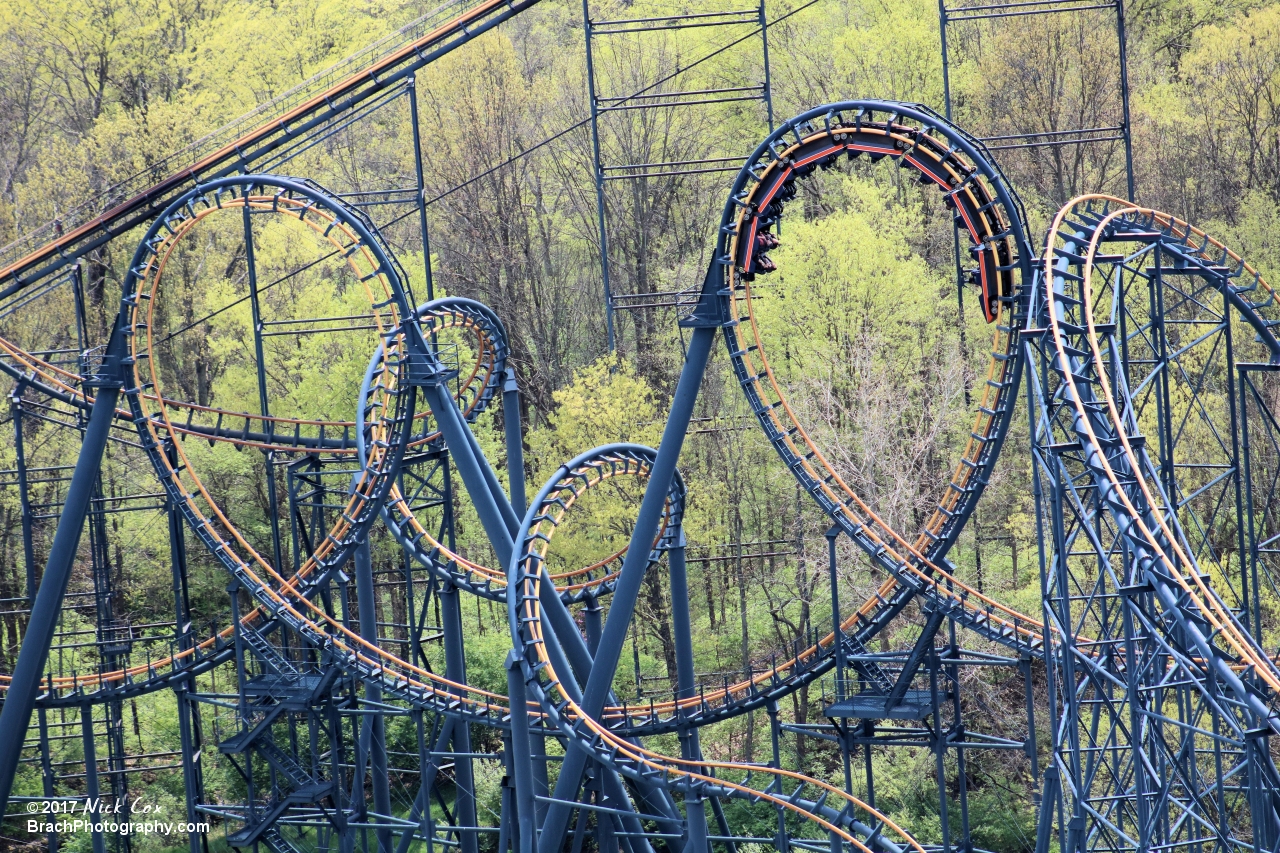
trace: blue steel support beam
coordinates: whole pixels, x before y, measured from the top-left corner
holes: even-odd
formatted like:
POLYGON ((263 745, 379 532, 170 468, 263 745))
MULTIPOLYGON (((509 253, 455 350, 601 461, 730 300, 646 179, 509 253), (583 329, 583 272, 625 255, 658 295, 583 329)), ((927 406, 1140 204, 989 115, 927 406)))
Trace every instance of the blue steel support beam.
POLYGON ((33 514, 31 509, 23 431, 23 411, 22 400, 23 384, 19 383, 12 393, 11 400, 11 416, 14 427, 14 442, 16 470, 21 511, 21 520, 26 587, 25 594, 29 605, 33 600, 36 592, 34 548, 32 522, 33 514))
MULTIPOLYGON (((506 524, 506 514, 511 512, 511 505, 502 494, 495 477, 478 448, 447 388, 443 383, 429 381, 425 386, 427 397, 457 467, 496 555, 503 564, 509 564, 513 550, 513 531, 506 524)), ((592 667, 591 657, 564 604, 554 592, 554 584, 544 583, 544 587, 553 590, 543 601, 551 616, 556 637, 569 647, 564 651, 569 660, 576 663, 572 670, 583 674, 592 667)), ((610 786, 609 795, 622 803, 626 802, 623 787, 615 772, 611 770, 606 774, 606 783, 610 786)), ((643 832, 637 819, 628 832, 643 832)), ((649 797, 656 797, 656 792, 649 792, 649 797)), ((574 749, 568 754, 579 754, 574 749)))
MULTIPOLYGON (((410 823, 419 824, 430 810, 429 806, 430 794, 439 771, 439 762, 437 757, 445 753, 453 735, 453 727, 461 722, 451 719, 445 719, 434 742, 430 759, 421 756, 422 764, 426 769, 420 775, 419 790, 412 806, 409 818, 410 823)), ((415 838, 415 832, 406 828, 395 853, 406 853, 415 838)))
POLYGON ((469 445, 473 457, 505 525, 513 539, 519 528, 520 518, 514 510, 508 497, 470 427, 455 406, 453 417, 469 445))
MULTIPOLYGON (((454 815, 457 826, 471 829, 459 832, 461 853, 478 853, 478 838, 474 829, 477 825, 477 815, 471 743, 469 725, 463 720, 456 720, 453 726, 452 748, 458 755, 455 759, 455 796, 454 815)), ((463 632, 459 591, 451 584, 445 583, 439 592, 446 663, 446 678, 458 684, 466 684, 465 653, 463 643, 463 632)), ((458 690, 459 694, 464 695, 466 691, 458 690)))
MULTIPOLYGON (((677 700, 695 697, 695 666, 691 628, 690 601, 687 578, 686 541, 682 529, 677 535, 676 544, 668 553, 672 614, 677 670, 677 700)), ((692 789, 684 796, 688 831, 684 853, 709 853, 708 830, 703 800, 696 789, 692 789)), ((698 730, 695 726, 684 725, 679 732, 682 756, 685 760, 697 760, 701 758, 698 730)))
POLYGON ((419 111, 417 95, 416 77, 410 77, 407 82, 409 101, 414 155, 418 218, 423 250, 423 259, 427 301, 435 300, 433 274, 431 259, 430 238, 426 213, 425 183, 419 111))
MULTIPOLYGON (((257 278, 255 246, 250 206, 246 204, 241 207, 244 238, 247 283, 253 330, 255 366, 260 412, 264 419, 271 417, 267 386, 264 339, 264 320, 262 314, 257 278)), ((273 451, 265 451, 265 474, 274 563, 277 570, 283 570, 283 563, 274 459, 273 451)))
MULTIPOLYGON (((93 810, 93 825, 98 827, 100 818, 105 814, 101 797, 97 765, 95 735, 93 728, 92 705, 86 704, 80 707, 83 751, 86 771, 85 784, 87 799, 93 810)), ((96 828, 91 831, 93 853, 105 853, 105 840, 101 830, 96 828)))
POLYGON ((604 297, 608 352, 613 353, 616 348, 616 341, 610 280, 609 249, 606 221, 606 205, 604 187, 605 178, 601 164, 601 151, 599 127, 599 103, 595 85, 593 43, 594 36, 588 0, 582 0, 588 88, 593 152, 593 176, 596 190, 597 214, 603 293, 604 297))
MULTIPOLYGON (((187 696, 195 687, 194 677, 174 679, 173 690, 177 707, 182 757, 183 781, 187 821, 192 827, 188 834, 189 853, 199 853, 202 849, 202 834, 194 828, 199 819, 197 806, 203 790, 201 767, 197 762, 199 752, 192 723, 194 713, 192 700, 187 696)), ((166 512, 169 531, 171 567, 178 648, 183 651, 192 647, 191 622, 187 590, 187 560, 183 522, 180 509, 170 501, 166 512)), ((177 453, 171 442, 166 449, 172 461, 177 453)))
POLYGON ((535 822, 536 814, 529 718, 527 707, 527 694, 517 655, 513 649, 506 661, 509 707, 511 711, 510 721, 512 754, 511 761, 514 770, 516 794, 517 836, 517 853, 532 853, 535 849, 535 822))
POLYGON ((516 514, 523 517, 527 505, 519 391, 515 369, 507 367, 503 385, 503 414, 509 483, 510 502, 516 514))
POLYGON ((0 711, 0 815, 6 812, 27 731, 70 577, 114 416, 116 403, 123 383, 123 360, 126 353, 125 335, 118 317, 107 347, 97 393, 47 562, 3 707, 0 711))
MULTIPOLYGON (((54 778, 51 759, 47 712, 45 708, 36 709, 40 743, 40 756, 44 797, 51 800, 55 797, 54 778)), ((58 831, 51 831, 45 836, 48 853, 58 853, 60 845, 58 831)), ((193 848, 192 853, 199 853, 193 848)))
MULTIPOLYGON (((586 714, 598 719, 603 711, 622 652, 643 579, 648 566, 651 543, 657 534, 667 493, 673 478, 717 329, 709 325, 693 329, 684 365, 628 549, 613 596, 597 653, 583 695, 582 707, 586 714)), ((555 853, 568 828, 571 807, 565 804, 577 796, 587 759, 586 750, 571 750, 566 753, 551 805, 546 816, 539 842, 539 853, 555 853)))
POLYGON ((603 628, 603 609, 597 596, 592 595, 586 597, 582 611, 584 629, 589 650, 593 656, 597 651, 603 628))
POLYGON ((441 381, 434 381, 425 387, 428 403, 434 413, 451 455, 499 563, 504 565, 510 562, 513 549, 513 532, 509 527, 499 502, 501 496, 493 494, 490 483, 473 451, 473 440, 445 384, 441 381))

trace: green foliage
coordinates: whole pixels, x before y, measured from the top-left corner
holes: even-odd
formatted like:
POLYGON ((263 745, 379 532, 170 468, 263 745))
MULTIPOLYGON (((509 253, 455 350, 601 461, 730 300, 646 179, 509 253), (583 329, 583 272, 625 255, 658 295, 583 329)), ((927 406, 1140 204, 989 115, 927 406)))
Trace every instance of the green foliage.
MULTIPOLYGON (((664 308, 615 313, 619 353, 605 357, 589 132, 583 127, 524 157, 525 147, 581 119, 586 81, 578 4, 547 1, 418 74, 431 256, 413 217, 370 207, 423 301, 429 259, 435 289, 488 302, 507 324, 525 403, 526 477, 530 496, 570 457, 621 440, 657 446, 685 340, 664 308)), ((807 182, 782 228, 777 273, 752 284, 756 319, 770 363, 793 405, 841 476, 906 535, 930 512, 969 429, 990 335, 971 292, 955 293, 950 221, 933 188, 917 189, 892 170, 854 165, 807 182)), ((0 241, 47 222, 422 12, 396 0, 249 3, 245 0, 77 0, 63 5, 20 0, 0 10, 0 241)), ((1131 5, 1130 51, 1138 199, 1206 224, 1272 278, 1280 276, 1280 3, 1148 0, 1131 5)), ((709 371, 684 455, 695 666, 709 687, 762 667, 832 621, 822 517, 796 486, 760 433, 722 356, 709 371)), ((1113 85, 1113 26, 1106 11, 954 26, 950 78, 957 119, 980 136, 1118 124, 1119 96, 1113 85)), ((929 0, 826 0, 769 31, 777 117, 829 99, 880 96, 943 106, 936 5, 929 0)), ((154 323, 174 336, 157 348, 157 388, 178 399, 254 413, 261 405, 239 213, 205 220, 170 260, 154 323)), ((608 187, 614 293, 662 294, 700 287, 727 180, 712 173, 608 187)), ((1018 423, 980 510, 951 554, 960 575, 1024 613, 1039 614, 1041 597, 1024 423, 1018 423)), ((253 217, 264 318, 276 330, 303 318, 367 315, 370 298, 312 231, 292 221, 253 217)), ((318 335, 267 336, 262 348, 272 414, 348 421, 376 333, 357 328, 318 335)), ((604 161, 612 164, 739 157, 766 129, 763 107, 746 102, 611 115, 600 125, 604 161)), ((347 193, 417 185, 408 115, 402 97, 278 168, 347 193)), ((157 510, 113 514, 105 525, 121 609, 136 624, 161 625, 137 640, 133 662, 166 654, 173 606, 168 523, 157 510)), ((1050 152, 1000 152, 1000 160, 1040 224, 1063 200, 1084 191, 1124 192, 1119 144, 1050 152)), ((272 492, 262 453, 189 440, 183 446, 213 498, 252 545, 270 554, 272 492)), ((1026 761, 970 761, 966 782, 974 845, 997 851, 1025 851, 1035 826, 1026 761)), ((606 558, 626 545, 643 483, 620 478, 580 499, 557 536, 549 559, 561 571, 606 558)), ((721 34, 710 28, 600 42, 596 72, 603 96, 623 96, 717 48, 721 34)), ((672 667, 669 593, 659 569, 645 585, 614 690, 629 703, 668 691, 672 667)), ((936 771, 930 752, 875 751, 878 803, 926 841, 941 841, 936 771)), ((469 683, 504 695, 510 637, 504 607, 462 599, 469 683)), ((0 335, 33 349, 78 350, 70 288, 58 289, 33 309, 4 318, 0 335)), ((90 347, 103 338, 136 233, 98 251, 84 266, 90 347)), ((162 753, 178 749, 175 698, 161 692, 125 709, 130 752, 162 753)), ((230 619, 223 571, 189 536, 189 595, 198 626, 230 619)), ((703 729, 702 745, 709 758, 767 760, 769 736, 761 713, 703 729)), ((1020 739, 1019 706, 994 675, 965 684, 973 726, 1020 739)), ((204 780, 212 801, 243 797, 245 782, 213 745, 234 730, 230 713, 207 711, 204 780)), ((17 494, 0 488, 0 590, 11 599, 25 590, 17 494)), ((755 43, 673 77, 687 91, 764 76, 755 43)), ((145 458, 129 446, 112 445, 103 474, 104 495, 118 497, 159 491, 145 458)), ((31 465, 53 467, 75 458, 76 434, 40 421, 33 409, 23 421, 31 465)), ((838 593, 845 614, 884 580, 846 543, 840 544, 838 593)), ((454 477, 457 551, 496 567, 481 524, 454 477)), ((839 783, 843 770, 835 751, 784 737, 783 762, 839 783)), ((768 838, 778 826, 772 807, 735 801, 725 807, 735 829, 768 838)), ((657 16, 688 5, 661 0, 592 0, 597 17, 657 16)), ((501 415, 485 414, 474 427, 480 447, 507 481, 501 415)), ((147 793, 181 809, 181 775, 171 769, 137 776, 147 793)), ((477 793, 486 821, 500 804, 501 765, 479 761, 477 793)), ((780 703, 787 722, 812 722, 824 701, 818 685, 780 703)), ((388 738, 401 755, 417 754, 417 729, 409 718, 390 719, 388 738)), ((0 617, 0 652, 10 665, 24 625, 14 614, 0 617)), ((882 639, 886 650, 918 635, 918 614, 906 613, 882 639)), ((400 550, 380 531, 373 544, 378 569, 399 572, 400 550)), ((62 670, 93 670, 99 654, 90 644, 63 652, 62 670)), ((406 602, 388 592, 377 600, 381 620, 403 624, 406 602)), ((46 556, 53 524, 42 518, 34 531, 35 566, 46 556)), ((957 766, 943 768, 953 822, 959 811, 957 766)), ((441 334, 465 365, 475 354, 465 334, 441 334)), ((68 608, 61 630, 92 633, 92 619, 68 608)), ((92 593, 87 544, 71 592, 92 593)), ((55 761, 84 760, 74 736, 56 747, 55 761)), ((220 670, 199 681, 210 694, 234 689, 220 670)), ((20 791, 40 792, 37 767, 23 765, 20 791)), ((423 655, 435 671, 445 668, 440 645, 428 639, 423 655)), ((51 505, 61 499, 56 486, 41 482, 34 494, 51 505)), ((497 751, 496 736, 474 729, 476 749, 497 751)), ((2 441, 0 470, 14 467, 13 444, 2 441)), ((674 753, 671 736, 648 746, 674 753)), ((1231 550, 1210 572, 1229 572, 1231 550)), ((282 516, 287 548, 299 544, 282 516)))

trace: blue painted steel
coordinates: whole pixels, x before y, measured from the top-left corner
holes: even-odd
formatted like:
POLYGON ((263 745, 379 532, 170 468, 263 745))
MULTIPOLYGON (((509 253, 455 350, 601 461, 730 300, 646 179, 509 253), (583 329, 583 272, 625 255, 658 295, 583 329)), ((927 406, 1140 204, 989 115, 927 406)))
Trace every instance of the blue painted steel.
MULTIPOLYGON (((370 729, 369 764, 374 806, 380 825, 385 825, 386 818, 392 816, 389 785, 385 719, 381 714, 369 717, 365 725, 370 729)), ((374 645, 378 645, 378 630, 375 605, 376 598, 370 549, 367 539, 355 549, 354 570, 357 587, 360 635, 374 645)), ((376 833, 378 853, 392 853, 392 834, 390 828, 379 828, 376 833)), ((374 679, 365 683, 365 697, 371 703, 381 703, 383 697, 380 683, 374 679)), ((363 778, 364 766, 362 762, 357 771, 363 778)), ((464 753, 470 749, 458 749, 464 753)))
MULTIPOLYGON (((603 711, 622 652, 649 559, 649 547, 658 533, 665 502, 693 413, 693 408, 709 358, 716 330, 701 327, 693 332, 668 418, 641 505, 592 669, 583 691, 582 708, 597 719, 603 711)), ((579 751, 571 751, 565 758, 553 796, 555 801, 548 810, 539 844, 540 853, 556 853, 558 842, 567 832, 570 809, 562 803, 576 798, 587 756, 579 751)), ((517 569, 508 572, 508 586, 514 586, 517 569)))
POLYGON ((105 354, 94 403, 53 541, 3 707, 0 711, 0 814, 5 814, 33 709, 40 690, 40 683, 66 593, 77 550, 115 413, 115 406, 123 380, 124 360, 127 352, 124 331, 119 321, 114 326, 105 354))
POLYGON ((503 413, 510 501, 514 511, 519 517, 523 517, 527 507, 525 488, 525 474, 519 391, 517 380, 514 368, 508 367, 505 373, 503 388, 503 413))
MULTIPOLYGON (((839 833, 852 832, 881 853, 900 851, 876 816, 809 780, 750 784, 715 774, 700 752, 699 727, 765 707, 769 710, 773 768, 781 765, 783 737, 812 735, 840 743, 848 790, 851 748, 863 745, 872 808, 871 745, 886 741, 874 720, 846 719, 837 736, 782 723, 778 701, 834 669, 839 701, 875 698, 889 715, 919 678, 929 682, 916 742, 934 750, 943 848, 970 844, 964 733, 960 712, 958 623, 1018 651, 1027 686, 1027 746, 1036 774, 1032 660, 1045 658, 1054 753, 1044 778, 1036 848, 1113 853, 1211 844, 1227 853, 1272 848, 1280 837, 1280 781, 1266 741, 1280 726, 1273 689, 1280 675, 1261 645, 1260 537, 1270 498, 1252 493, 1250 428, 1280 431, 1248 413, 1266 402, 1247 395, 1248 370, 1228 354, 1236 535, 1240 545, 1239 602, 1219 602, 1233 615, 1216 625, 1187 591, 1178 570, 1200 572, 1196 558, 1170 570, 1167 555, 1192 544, 1179 516, 1190 498, 1180 494, 1173 342, 1163 292, 1167 278, 1192 272, 1213 283, 1226 319, 1251 326, 1274 364, 1280 361, 1272 303, 1229 257, 1145 213, 1130 213, 1104 235, 1154 245, 1150 330, 1156 363, 1154 452, 1142 445, 1134 466, 1116 448, 1138 438, 1134 399, 1121 374, 1142 360, 1113 359, 1123 423, 1106 410, 1079 305, 1080 242, 1099 226, 1099 210, 1074 209, 1074 242, 1058 246, 1057 290, 1040 294, 1021 204, 983 144, 921 105, 859 99, 814 108, 779 126, 756 149, 733 183, 697 306, 680 324, 692 334, 659 449, 609 445, 571 460, 526 504, 519 396, 504 329, 492 311, 467 299, 432 300, 416 310, 404 276, 372 223, 357 208, 304 181, 266 176, 223 176, 184 192, 194 174, 168 181, 112 212, 58 256, 32 262, 1 299, 163 208, 135 254, 92 404, 7 364, 0 368, 36 392, 90 411, 81 449, 0 721, 0 807, 7 804, 35 702, 81 706, 90 792, 97 788, 91 706, 171 685, 177 689, 188 816, 200 805, 195 676, 234 660, 241 736, 263 715, 251 692, 305 660, 322 660, 312 694, 279 693, 327 731, 333 791, 322 806, 342 850, 355 850, 369 765, 378 851, 407 853, 417 834, 474 853, 481 842, 470 724, 505 728, 504 823, 494 836, 520 853, 581 851, 591 822, 599 850, 710 852, 716 843, 735 850, 722 799, 766 800, 777 815, 776 846, 853 848, 839 833), (236 436, 299 453, 322 449, 357 450, 360 472, 351 477, 349 528, 300 590, 271 586, 234 559, 166 471, 175 462, 149 440, 136 387, 123 389, 170 501, 177 644, 191 649, 181 515, 231 575, 233 641, 216 644, 166 673, 41 696, 39 686, 127 367, 125 318, 158 235, 216 195, 249 189, 302 196, 334 213, 377 257, 402 323, 388 338, 402 354, 394 413, 370 411, 387 345, 374 354, 361 388, 355 436, 289 438, 245 429, 236 436), (927 547, 901 561, 831 498, 761 396, 735 333, 743 319, 731 311, 750 253, 737 229, 762 222, 758 191, 782 152, 810 137, 846 138, 874 125, 903 139, 875 155, 941 184, 946 200, 978 181, 1002 234, 973 235, 975 257, 1007 238, 1015 248, 1000 267, 1017 285, 998 295, 1002 323, 1024 326, 1022 342, 994 355, 1009 364, 972 478, 927 547), (835 523, 828 535, 833 637, 788 669, 698 702, 679 461, 717 332, 723 332, 735 375, 783 462, 835 523), (1035 486, 1047 623, 1041 634, 1005 630, 954 590, 947 555, 977 505, 1007 435, 1024 365, 1029 363, 1035 486), (649 480, 617 578, 558 592, 544 563, 531 558, 531 530, 545 521, 561 477, 611 453, 646 463, 649 480), (360 637, 375 647, 399 641, 379 638, 369 535, 379 512, 406 553, 406 585, 413 595, 412 557, 438 584, 447 689, 426 690, 395 660, 352 651, 292 605, 316 596, 350 625, 345 561, 354 558, 360 637), (410 444, 453 462, 506 578, 481 577, 426 544, 386 501, 410 444), (626 707, 612 690, 646 573, 657 569, 668 560, 676 675, 675 708, 626 707), (466 645, 460 597, 462 591, 507 602, 513 651, 506 661, 508 707, 466 688, 466 645), (835 544, 845 534, 898 582, 847 627, 842 619, 835 544), (405 826, 394 819, 385 713, 392 704, 416 715, 420 782, 405 826), (488 378, 455 398, 436 338, 446 313, 493 345, 488 378), (1092 576, 1073 574, 1072 549, 1089 546, 1122 578, 1108 592, 1100 637, 1085 636, 1075 608, 1092 576), (510 499, 469 425, 502 390, 510 499), (928 611, 924 634, 908 655, 876 658, 867 647, 914 600, 928 611), (539 577, 540 642, 566 696, 591 720, 571 719, 542 675, 519 597, 539 577), (452 826, 437 823, 429 806, 445 748, 453 760, 452 826), (646 736, 675 732, 681 755, 665 765, 626 753, 646 736), (947 184, 909 156, 934 143, 965 177, 947 184), (1125 755, 1132 773, 1096 791, 1100 754, 1125 755), (547 795, 544 731, 565 746, 556 788, 547 795), (1097 747, 1086 727, 1107 713, 1130 734, 1097 747), (815 842, 785 819, 788 807, 826 823, 815 842), (367 444, 375 415, 391 435, 378 463, 367 444), (959 809, 947 797, 947 752, 957 748, 959 809), (241 592, 265 615, 241 623, 241 592), (1050 326, 1069 345, 1063 357, 1047 347, 1050 326), (429 758, 422 720, 429 714, 438 735, 429 758), (419 394, 431 406, 430 418, 413 419, 419 394), (1180 815, 1204 837, 1178 836, 1180 815), (1155 483, 1154 506, 1137 486, 1155 483), (709 835, 708 806, 723 838, 709 835), (1223 645, 1239 626, 1242 646, 1223 645), (612 596, 602 625, 601 596, 612 596)), ((421 135, 411 72, 537 1, 481 5, 485 14, 336 103, 313 106, 298 124, 204 168, 203 175, 240 169, 406 80, 410 88, 417 206, 431 292, 421 135)), ((269 717, 260 756, 245 748, 248 829, 237 843, 290 853, 288 803, 254 801, 265 759, 274 797, 280 788, 269 717)), ((593 148, 609 345, 615 347, 594 70, 590 68, 593 148)), ((264 356, 248 207, 243 208, 257 362, 264 356)), ((24 537, 31 560, 25 464, 19 447, 24 537)), ((1114 354, 1135 337, 1113 327, 1099 333, 1114 354)), ((270 486, 272 542, 278 570, 283 546, 270 486)), ((233 432, 220 425, 193 429, 220 440, 233 432)), ((259 370, 259 411, 269 413, 264 373, 259 370)), ((292 762, 305 761, 290 719, 292 762)))

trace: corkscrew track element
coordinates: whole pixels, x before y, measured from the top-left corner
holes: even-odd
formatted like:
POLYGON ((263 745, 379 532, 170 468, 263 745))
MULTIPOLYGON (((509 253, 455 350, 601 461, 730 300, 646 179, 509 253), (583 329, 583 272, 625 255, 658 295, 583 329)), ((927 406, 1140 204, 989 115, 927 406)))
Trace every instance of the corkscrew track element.
MULTIPOLYGON (((394 486, 383 511, 383 518, 394 537, 420 564, 434 572, 438 578, 470 593, 495 601, 505 600, 506 572, 481 565, 458 554, 442 543, 413 511, 416 496, 403 494, 399 486, 394 486)), ((469 407, 478 411, 485 409, 504 371, 509 353, 505 330, 499 318, 486 306, 472 300, 449 297, 422 307, 419 314, 425 318, 439 317, 439 321, 427 319, 426 333, 460 324, 459 317, 476 330, 482 353, 465 385, 470 387, 483 365, 483 387, 487 392, 482 405, 469 407)), ((611 591, 624 550, 619 551, 591 565, 551 576, 566 603, 574 603, 607 595, 611 591)), ((365 383, 380 370, 383 353, 381 347, 373 357, 365 383)), ((634 469, 625 472, 634 476, 647 477, 645 464, 637 460, 634 469)), ((683 513, 683 506, 670 506, 668 512, 683 513)), ((370 411, 371 407, 364 405, 362 392, 361 411, 370 411)), ((460 403, 469 395, 455 394, 460 403)), ((427 482, 419 480, 419 487, 429 486, 427 482)))
MULTIPOLYGON (((576 680, 552 632, 543 628, 542 585, 551 581, 545 562, 557 528, 586 490, 630 467, 635 457, 654 459, 656 451, 629 445, 610 445, 585 453, 561 467, 538 494, 525 517, 519 534, 520 554, 514 559, 506 599, 513 644, 520 651, 521 674, 548 717, 566 738, 588 747, 597 762, 617 767, 624 776, 643 781, 654 781, 685 794, 689 838, 706 845, 705 814, 699 815, 705 797, 740 798, 752 802, 764 802, 792 812, 828 832, 832 846, 870 853, 873 846, 886 851, 909 849, 924 853, 924 848, 887 817, 841 789, 795 772, 756 765, 675 758, 644 749, 625 739, 583 709, 576 680), (714 774, 742 773, 743 781, 733 781, 714 774), (795 784, 790 792, 783 786, 795 784)), ((681 538, 679 515, 671 512, 657 547, 670 550, 681 538)), ((671 482, 668 505, 682 503, 683 484, 677 475, 671 482)), ((544 828, 543 840, 552 839, 552 848, 560 842, 544 828)))

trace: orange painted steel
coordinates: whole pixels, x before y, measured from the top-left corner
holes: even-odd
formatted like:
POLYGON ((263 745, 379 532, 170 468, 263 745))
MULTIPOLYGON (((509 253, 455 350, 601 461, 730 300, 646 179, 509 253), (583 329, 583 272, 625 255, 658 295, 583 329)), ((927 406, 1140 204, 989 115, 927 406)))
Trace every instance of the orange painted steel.
POLYGON ((538 509, 521 550, 520 626, 531 635, 525 646, 536 650, 539 675, 559 695, 553 702, 563 720, 560 724, 567 736, 581 740, 588 732, 597 751, 678 780, 677 784, 712 786, 753 801, 763 801, 793 813, 817 825, 862 853, 873 853, 856 835, 789 797, 770 792, 771 783, 756 788, 710 775, 713 770, 734 771, 762 776, 778 782, 787 780, 819 789, 822 797, 843 804, 847 814, 857 809, 880 822, 917 853, 926 851, 915 839, 892 820, 853 795, 804 774, 763 765, 703 760, 686 760, 643 748, 621 737, 604 724, 586 714, 568 693, 559 688, 561 680, 547 651, 542 626, 540 597, 541 567, 560 523, 576 502, 581 490, 576 485, 586 483, 588 488, 610 476, 607 468, 584 466, 566 474, 538 509))

